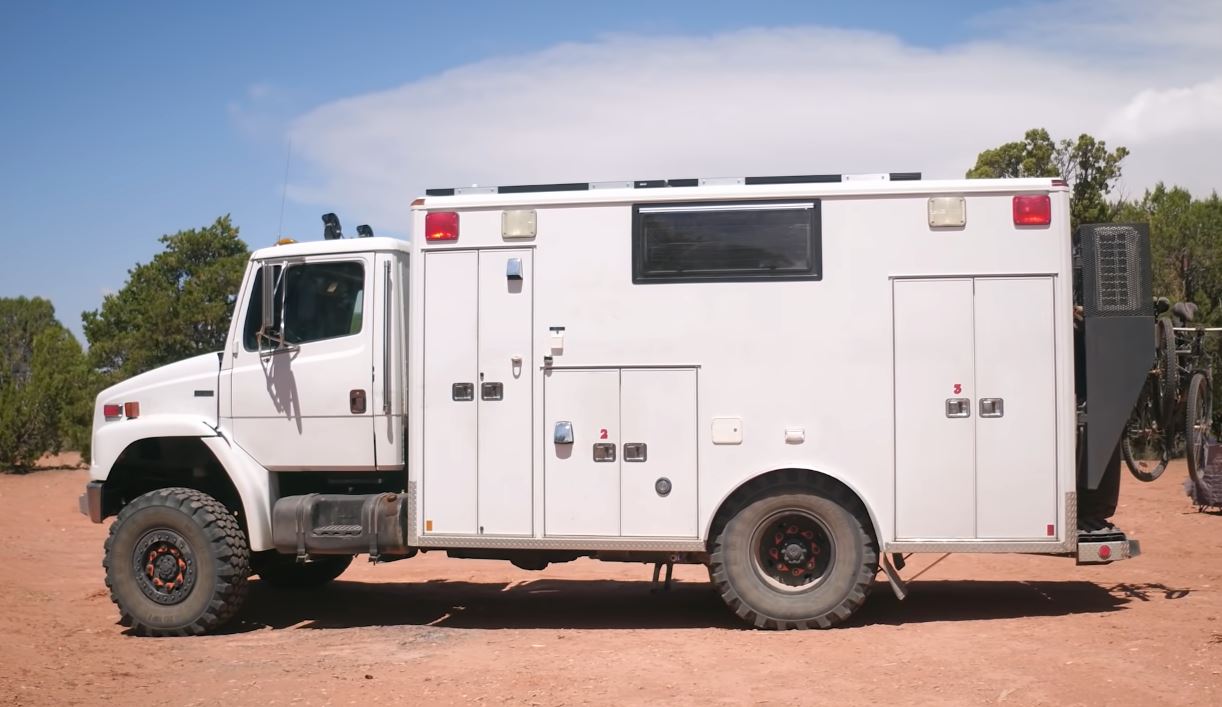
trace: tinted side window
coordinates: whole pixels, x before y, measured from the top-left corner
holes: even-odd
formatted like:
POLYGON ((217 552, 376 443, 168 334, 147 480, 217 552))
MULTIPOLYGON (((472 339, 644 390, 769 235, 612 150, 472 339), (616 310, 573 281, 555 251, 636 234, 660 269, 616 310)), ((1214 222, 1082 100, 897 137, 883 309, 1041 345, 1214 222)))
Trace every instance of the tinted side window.
MULTIPOLYGON (((363 264, 358 262, 328 262, 289 266, 278 280, 275 296, 277 310, 274 316, 276 326, 282 329, 285 342, 291 344, 301 344, 360 333, 362 326, 363 298, 365 281, 363 264), (282 308, 284 321, 279 321, 282 308)), ((257 334, 262 318, 260 295, 262 283, 262 272, 256 274, 244 330, 244 344, 249 351, 257 348, 257 334)))
POLYGON ((820 222, 818 201, 793 202, 710 203, 640 206, 634 207, 634 282, 665 282, 776 279, 820 279, 820 222))

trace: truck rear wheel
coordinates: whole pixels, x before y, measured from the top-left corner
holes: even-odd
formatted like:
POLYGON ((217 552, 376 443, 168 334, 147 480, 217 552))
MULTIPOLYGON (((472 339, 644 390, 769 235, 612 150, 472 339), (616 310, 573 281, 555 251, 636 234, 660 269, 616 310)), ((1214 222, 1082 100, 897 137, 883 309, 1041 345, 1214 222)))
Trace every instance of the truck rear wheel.
POLYGON ((233 514, 223 504, 203 492, 185 488, 164 488, 141 495, 124 508, 110 528, 103 563, 112 600, 120 610, 120 623, 139 635, 156 636, 198 635, 213 630, 228 622, 240 608, 247 594, 250 556, 246 537, 233 514))
POLYGON ((715 540, 710 563, 710 576, 721 597, 739 617, 757 627, 767 629, 828 628, 847 619, 863 604, 877 571, 878 552, 864 508, 844 491, 829 484, 813 488, 780 487, 748 501, 734 513, 715 540))
POLYGON ((257 556, 253 563, 253 571, 269 584, 278 589, 310 589, 319 587, 328 583, 339 577, 350 566, 353 556, 327 556, 319 557, 305 563, 300 563, 292 556, 273 552, 257 556))

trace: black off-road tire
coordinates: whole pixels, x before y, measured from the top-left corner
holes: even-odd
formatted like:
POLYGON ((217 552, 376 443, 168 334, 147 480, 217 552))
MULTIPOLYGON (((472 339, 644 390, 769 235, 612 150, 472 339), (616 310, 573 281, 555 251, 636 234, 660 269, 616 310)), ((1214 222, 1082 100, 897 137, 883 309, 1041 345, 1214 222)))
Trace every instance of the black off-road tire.
POLYGON ((1196 372, 1192 376, 1187 387, 1185 412, 1184 417, 1185 451, 1190 478, 1195 485, 1201 484, 1206 460, 1206 445, 1209 439, 1212 425, 1212 394, 1208 377, 1202 372, 1196 372))
POLYGON ((858 499, 835 484, 819 479, 796 483, 792 480, 779 479, 742 500, 729 511, 729 518, 714 539, 709 568, 712 582, 725 602, 740 618, 758 628, 771 630, 829 628, 849 618, 865 601, 878 570, 878 549, 866 511, 858 499), (791 511, 816 519, 834 543, 834 551, 825 575, 812 587, 798 592, 786 592, 776 588, 763 577, 756 559, 756 541, 767 522, 791 511))
POLYGON ((239 611, 247 595, 250 554, 246 537, 234 515, 216 499, 200 491, 186 488, 164 488, 141 495, 125 507, 111 526, 105 545, 103 565, 111 598, 120 611, 120 623, 140 636, 182 636, 203 634, 221 627, 239 611), (156 542, 181 568, 183 595, 162 603, 150 598, 154 562, 135 558, 139 548, 157 537, 170 538, 181 545, 163 541, 156 542))
POLYGON ((1160 385, 1157 409, 1165 426, 1170 427, 1178 405, 1180 392, 1179 383, 1180 374, 1177 348, 1173 322, 1169 319, 1161 318, 1156 321, 1157 340, 1156 344, 1160 385))
POLYGON ((339 577, 351 564, 354 556, 327 556, 319 557, 305 563, 299 563, 293 556, 273 552, 261 553, 254 559, 253 571, 270 585, 278 589, 296 590, 317 588, 326 584, 339 577))

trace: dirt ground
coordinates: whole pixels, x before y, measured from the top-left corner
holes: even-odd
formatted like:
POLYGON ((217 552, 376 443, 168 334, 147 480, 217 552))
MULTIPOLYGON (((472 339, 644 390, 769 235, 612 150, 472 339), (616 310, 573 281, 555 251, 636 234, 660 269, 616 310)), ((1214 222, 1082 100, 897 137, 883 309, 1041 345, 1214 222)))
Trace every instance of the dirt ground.
POLYGON ((903 604, 881 583, 849 626, 828 631, 774 633, 742 629, 714 594, 701 567, 676 567, 677 583, 669 593, 650 593, 650 567, 582 561, 530 573, 496 561, 449 560, 437 553, 385 565, 354 564, 335 584, 313 593, 279 594, 255 579, 242 619, 223 635, 181 639, 144 639, 125 635, 104 589, 100 561, 106 526, 90 524, 75 508, 87 473, 69 468, 0 479, 0 704, 253 704, 266 705, 452 703, 521 704, 966 704, 1147 705, 1222 704, 1222 516, 1196 513, 1180 488, 1186 473, 1181 461, 1152 485, 1126 478, 1116 522, 1142 540, 1144 556, 1104 567, 1077 567, 1068 559, 1031 556, 948 556, 914 556, 903 575, 920 575, 903 604))

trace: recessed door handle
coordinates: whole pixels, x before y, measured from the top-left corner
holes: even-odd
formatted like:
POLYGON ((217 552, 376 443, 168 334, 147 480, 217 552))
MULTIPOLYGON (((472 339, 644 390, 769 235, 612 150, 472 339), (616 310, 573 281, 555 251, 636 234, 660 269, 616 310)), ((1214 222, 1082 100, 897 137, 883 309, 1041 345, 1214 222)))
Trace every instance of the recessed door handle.
POLYGON ((947 418, 965 418, 970 417, 970 399, 966 398, 950 398, 945 400, 945 414, 947 418))
POLYGON ((647 461, 647 444, 639 442, 625 442, 623 445, 623 460, 626 462, 643 462, 647 461))
POLYGON ((979 401, 979 415, 983 418, 1000 418, 1004 416, 1004 400, 1000 398, 981 398, 979 401))
POLYGON ((362 389, 352 389, 349 394, 350 402, 350 412, 353 414, 365 414, 367 407, 367 401, 366 392, 362 389))

